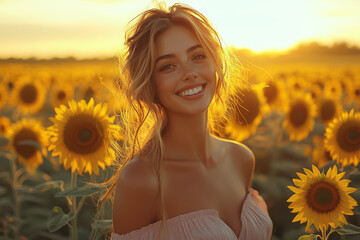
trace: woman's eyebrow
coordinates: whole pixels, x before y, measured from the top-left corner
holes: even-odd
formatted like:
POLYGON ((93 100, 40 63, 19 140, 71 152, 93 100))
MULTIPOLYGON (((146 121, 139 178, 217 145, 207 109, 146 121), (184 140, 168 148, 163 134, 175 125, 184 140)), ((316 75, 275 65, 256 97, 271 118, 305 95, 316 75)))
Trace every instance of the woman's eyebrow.
MULTIPOLYGON (((168 54, 160 56, 155 60, 155 64, 159 61, 163 59, 170 58, 176 57, 175 56, 175 54, 168 54)), ((187 49, 187 53, 188 53, 202 47, 200 44, 196 44, 198 45, 195 45, 187 49)))
POLYGON ((199 48, 203 48, 202 47, 200 44, 196 44, 198 45, 195 45, 191 47, 187 50, 187 54, 188 53, 195 50, 199 48))

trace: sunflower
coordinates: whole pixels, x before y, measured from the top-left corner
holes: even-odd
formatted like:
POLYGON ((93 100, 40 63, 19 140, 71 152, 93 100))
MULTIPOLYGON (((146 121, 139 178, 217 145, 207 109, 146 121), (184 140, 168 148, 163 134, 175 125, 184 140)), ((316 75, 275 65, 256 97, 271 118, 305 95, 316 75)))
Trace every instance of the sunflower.
POLYGON ((330 153, 334 160, 336 160, 344 166, 352 164, 357 167, 360 157, 360 112, 354 113, 353 109, 349 112, 344 112, 337 118, 330 123, 326 129, 325 136, 325 147, 330 153))
POLYGON ((307 81, 302 77, 297 76, 293 76, 289 78, 287 83, 290 91, 288 92, 291 93, 301 93, 306 91, 308 87, 307 81))
POLYGON ((262 119, 262 116, 266 109, 265 99, 263 95, 263 84, 258 84, 257 86, 251 87, 241 89, 230 97, 233 107, 226 112, 229 114, 229 124, 225 127, 225 131, 230 137, 230 138, 240 142, 248 137, 255 132, 262 119))
MULTIPOLYGON (((5 86, 6 86, 9 91, 12 91, 15 85, 16 85, 17 79, 20 77, 17 75, 15 75, 15 73, 9 73, 5 75, 3 80, 4 80, 3 82, 5 86)), ((19 70, 15 72, 17 73, 18 75, 19 70)))
POLYGON ((323 231, 327 229, 329 225, 333 228, 347 224, 347 222, 344 215, 353 215, 353 210, 357 203, 349 194, 356 191, 356 188, 348 187, 350 180, 340 178, 344 177, 345 171, 338 174, 336 165, 328 170, 326 174, 320 172, 316 166, 312 165, 312 171, 304 168, 305 174, 301 173, 296 173, 300 179, 293 179, 295 186, 288 186, 289 189, 295 193, 286 201, 291 203, 288 208, 292 209, 292 213, 298 213, 293 220, 293 222, 300 221, 301 224, 307 222, 305 231, 307 231, 311 225, 314 225, 318 231, 323 231))
POLYGON ((32 81, 29 76, 24 76, 26 77, 21 77, 14 87, 12 91, 9 99, 9 103, 17 106, 24 114, 28 113, 33 114, 38 112, 43 106, 45 101, 46 95, 45 88, 41 85, 41 81, 32 81))
POLYGON ((10 126, 10 128, 7 134, 9 141, 8 145, 11 150, 17 157, 19 162, 25 165, 28 170, 32 171, 36 169, 39 165, 43 163, 43 159, 42 154, 47 156, 46 148, 48 141, 48 136, 45 130, 39 121, 32 119, 24 119, 10 126), (29 140, 37 142, 42 149, 41 153, 38 148, 34 146, 22 144, 22 142, 29 140))
POLYGON ((10 119, 4 116, 3 116, 1 117, 0 118, 0 136, 6 135, 10 127, 11 121, 10 123, 10 119))
POLYGON ((84 99, 77 103, 73 100, 69 101, 68 106, 62 105, 54 110, 56 113, 55 118, 49 118, 55 124, 48 128, 51 143, 48 149, 49 151, 54 150, 52 156, 59 156, 59 160, 66 170, 71 167, 72 172, 77 171, 79 175, 87 171, 90 175, 94 172, 97 176, 99 172, 99 166, 103 169, 111 164, 116 155, 112 148, 115 143, 114 139, 119 139, 119 127, 113 124, 115 116, 109 117, 107 114, 107 105, 98 104, 94 107, 94 100, 91 98, 88 105, 84 99))
POLYGON ((343 76, 341 76, 341 80, 340 81, 342 86, 343 96, 344 94, 346 98, 349 94, 351 94, 353 87, 352 89, 352 84, 354 81, 353 77, 343 76))
POLYGON ((103 87, 100 83, 99 79, 94 79, 94 77, 91 77, 89 76, 90 79, 86 79, 82 82, 80 83, 79 88, 79 98, 84 100, 88 102, 92 97, 96 102, 104 102, 102 101, 104 97, 102 93, 103 93, 103 87))
POLYGON ((263 89, 263 93, 267 103, 270 107, 269 109, 273 109, 278 108, 281 110, 282 110, 284 97, 284 89, 285 89, 284 85, 282 81, 268 81, 267 83, 267 87, 264 87, 263 89))
POLYGON ((7 86, 5 84, 1 83, 0 84, 0 111, 5 104, 6 104, 7 96, 7 86))
POLYGON ((354 102, 359 103, 360 101, 360 82, 355 82, 351 83, 348 84, 352 86, 348 89, 348 101, 349 103, 354 102))
POLYGON ((69 83, 65 84, 62 84, 58 83, 53 86, 51 95, 52 103, 53 107, 58 107, 63 104, 66 104, 69 100, 73 98, 74 91, 72 90, 74 89, 69 83))
POLYGON ((328 123, 339 115, 342 111, 342 107, 340 101, 329 96, 325 96, 320 98, 317 104, 317 115, 322 122, 324 123, 328 123))
POLYGON ((317 101, 322 95, 323 90, 322 89, 318 84, 312 84, 310 91, 311 97, 313 101, 313 102, 317 102, 317 101))
POLYGON ((324 82, 324 90, 325 94, 330 94, 333 98, 340 99, 342 97, 343 93, 343 88, 340 81, 334 80, 330 80, 332 81, 328 81, 324 82))
POLYGON ((290 140, 300 141, 307 137, 310 132, 313 129, 315 121, 314 120, 315 110, 313 106, 313 103, 311 99, 310 94, 304 96, 298 95, 291 99, 287 110, 286 117, 283 123, 283 126, 288 134, 289 134, 290 140))

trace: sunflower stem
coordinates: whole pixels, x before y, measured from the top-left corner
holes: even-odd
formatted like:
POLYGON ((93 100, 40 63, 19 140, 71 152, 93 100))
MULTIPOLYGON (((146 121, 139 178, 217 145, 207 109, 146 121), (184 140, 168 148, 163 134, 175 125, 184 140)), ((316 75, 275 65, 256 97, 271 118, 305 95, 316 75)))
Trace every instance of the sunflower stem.
MULTIPOLYGON (((72 206, 71 205, 72 210, 75 215, 75 216, 71 221, 71 239, 73 240, 77 240, 77 203, 77 197, 75 196, 71 196, 72 206)), ((76 188, 77 182, 77 171, 75 171, 71 173, 71 186, 74 190, 76 188)))

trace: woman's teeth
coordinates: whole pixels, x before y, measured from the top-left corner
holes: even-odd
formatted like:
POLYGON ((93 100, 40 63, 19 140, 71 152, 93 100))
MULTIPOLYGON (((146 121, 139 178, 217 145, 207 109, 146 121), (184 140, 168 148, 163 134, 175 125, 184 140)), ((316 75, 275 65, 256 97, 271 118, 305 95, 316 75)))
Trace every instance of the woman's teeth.
POLYGON ((178 95, 183 96, 190 96, 200 92, 203 88, 202 84, 201 86, 200 86, 190 89, 185 90, 179 93, 181 94, 178 95))

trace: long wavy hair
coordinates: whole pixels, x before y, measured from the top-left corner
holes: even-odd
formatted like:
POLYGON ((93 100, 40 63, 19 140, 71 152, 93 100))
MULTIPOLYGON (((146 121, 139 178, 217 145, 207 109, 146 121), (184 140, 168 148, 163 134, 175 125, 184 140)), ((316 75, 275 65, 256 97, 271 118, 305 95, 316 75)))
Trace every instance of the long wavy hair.
POLYGON ((108 188, 105 194, 101 197, 100 202, 113 198, 116 181, 122 168, 127 162, 136 157, 146 161, 152 161, 154 171, 158 180, 162 219, 166 220, 166 212, 164 206, 164 191, 162 181, 162 162, 164 147, 162 133, 167 123, 166 111, 157 99, 153 74, 155 62, 155 41, 158 35, 174 25, 184 26, 193 32, 198 39, 206 54, 215 70, 216 76, 216 86, 214 98, 208 109, 208 126, 210 133, 222 137, 222 128, 226 119, 225 111, 229 93, 237 81, 242 79, 241 66, 237 64, 233 71, 229 71, 229 64, 234 58, 229 57, 222 45, 222 40, 208 19, 198 11, 184 4, 175 4, 167 8, 163 3, 158 7, 145 11, 132 20, 133 24, 126 34, 125 39, 126 50, 119 59, 120 69, 120 76, 117 83, 118 88, 115 94, 121 99, 119 103, 126 106, 120 114, 120 124, 124 130, 124 139, 122 147, 118 149, 118 165, 116 173, 107 183, 108 188))

